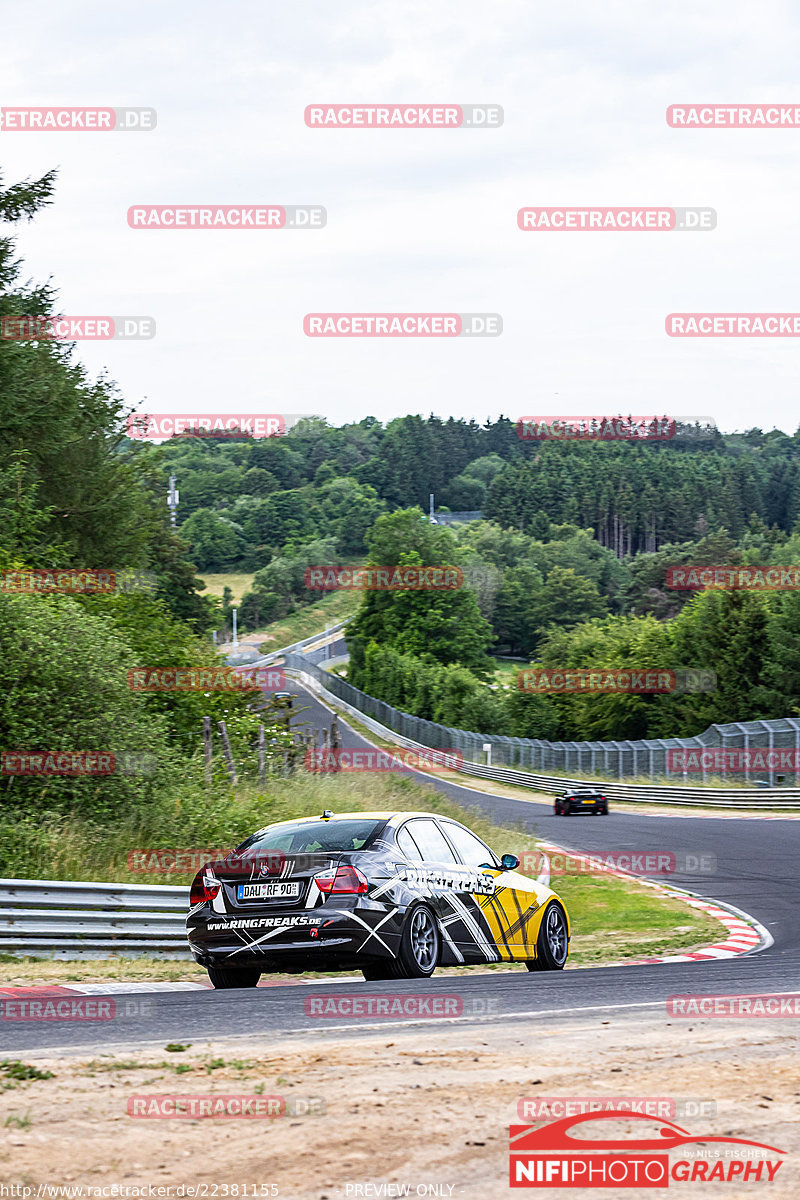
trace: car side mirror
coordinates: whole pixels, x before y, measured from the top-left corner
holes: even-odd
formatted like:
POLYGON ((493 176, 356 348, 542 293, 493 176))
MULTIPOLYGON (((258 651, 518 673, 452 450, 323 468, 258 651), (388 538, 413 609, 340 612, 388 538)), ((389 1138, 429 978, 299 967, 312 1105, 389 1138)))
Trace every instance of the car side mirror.
POLYGON ((502 854, 501 861, 501 865, 504 870, 514 870, 520 865, 520 859, 515 855, 510 853, 502 854))

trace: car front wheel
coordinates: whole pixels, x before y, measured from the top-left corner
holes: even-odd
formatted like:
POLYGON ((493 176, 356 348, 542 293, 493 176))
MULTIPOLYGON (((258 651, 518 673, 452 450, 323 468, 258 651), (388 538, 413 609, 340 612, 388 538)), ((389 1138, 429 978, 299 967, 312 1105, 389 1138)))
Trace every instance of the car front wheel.
POLYGON ((556 899, 548 904, 543 917, 537 941, 537 959, 528 961, 526 965, 529 971, 559 970, 564 968, 568 954, 568 939, 566 914, 562 906, 556 899))
POLYGON ((256 987, 261 975, 261 971, 255 968, 231 969, 212 967, 207 968, 210 981, 215 989, 250 988, 256 987))

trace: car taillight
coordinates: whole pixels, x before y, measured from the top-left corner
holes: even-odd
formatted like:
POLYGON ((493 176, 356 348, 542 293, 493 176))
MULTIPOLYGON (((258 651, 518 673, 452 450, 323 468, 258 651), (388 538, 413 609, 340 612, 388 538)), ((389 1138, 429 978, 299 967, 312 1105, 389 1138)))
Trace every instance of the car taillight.
POLYGON ((337 868, 313 876, 319 890, 328 895, 343 894, 365 894, 368 890, 368 881, 362 872, 353 866, 341 865, 337 868))
POLYGON ((220 882, 206 875, 201 870, 195 877, 192 884, 190 894, 190 905, 192 906, 204 902, 210 902, 214 900, 220 891, 220 882))

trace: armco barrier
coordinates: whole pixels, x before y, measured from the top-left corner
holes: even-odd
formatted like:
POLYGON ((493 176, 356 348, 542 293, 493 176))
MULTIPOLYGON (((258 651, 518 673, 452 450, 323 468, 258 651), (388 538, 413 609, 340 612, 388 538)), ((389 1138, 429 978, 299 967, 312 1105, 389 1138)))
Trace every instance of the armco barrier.
MULTIPOLYGON (((570 787, 586 787, 589 782, 613 800, 638 801, 643 803, 745 809, 778 809, 784 811, 800 811, 800 787, 775 787, 768 789, 695 787, 651 784, 635 785, 601 779, 523 771, 501 766, 490 766, 469 760, 465 754, 460 770, 466 774, 545 792, 560 792, 570 787)), ((364 726, 387 742, 411 749, 464 749, 464 738, 481 739, 495 747, 497 738, 453 729, 412 717, 368 696, 338 677, 323 671, 300 654, 286 653, 285 668, 300 677, 301 681, 329 704, 351 714, 364 726), (382 723, 364 709, 369 707, 382 709, 423 727, 428 726, 437 731, 437 736, 426 742, 413 739, 382 723)), ((668 745, 683 744, 677 739, 668 739, 668 745)), ((500 739, 504 742, 522 742, 524 739, 500 739)), ((683 739, 695 746, 698 739, 683 739)))
POLYGON ((278 657, 291 653, 304 653, 307 658, 312 652, 323 645, 329 637, 342 631, 348 623, 349 618, 332 625, 327 629, 288 646, 270 651, 257 661, 246 665, 248 670, 254 667, 269 665, 278 657))
POLYGON ((178 959, 190 959, 185 929, 185 919, 189 904, 189 887, 8 879, 0 879, 0 953, 64 959, 115 956, 147 956, 178 959))

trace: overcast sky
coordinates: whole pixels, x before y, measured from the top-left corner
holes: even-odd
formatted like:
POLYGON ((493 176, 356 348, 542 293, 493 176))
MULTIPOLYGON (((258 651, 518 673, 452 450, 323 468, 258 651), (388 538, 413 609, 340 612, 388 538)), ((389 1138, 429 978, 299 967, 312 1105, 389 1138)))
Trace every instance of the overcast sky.
POLYGON ((0 105, 153 105, 159 124, 153 133, 0 133, 1 162, 6 184, 59 166, 56 202, 18 233, 28 277, 54 280, 64 314, 149 314, 157 323, 155 340, 78 346, 92 374, 106 368, 133 407, 150 411, 315 412, 333 422, 417 412, 469 418, 619 412, 711 415, 721 428, 796 428, 798 339, 675 339, 665 335, 664 319, 671 311, 800 312, 797 254, 799 129, 678 130, 666 125, 666 106, 683 102, 800 102, 798 14, 790 3, 729 1, 665 4, 451 0, 362 3, 179 0, 131 5, 44 2, 6 7, 0 48, 0 105), (716 230, 702 233, 522 233, 515 216, 523 205, 711 205, 719 216, 716 230), (505 323, 501 337, 451 339, 311 339, 302 332, 306 312, 499 312, 505 323), (323 204, 328 227, 317 231, 131 230, 125 218, 130 204, 323 204), (504 108, 505 122, 496 129, 310 129, 303 124, 306 104, 357 102, 495 103, 504 108))

